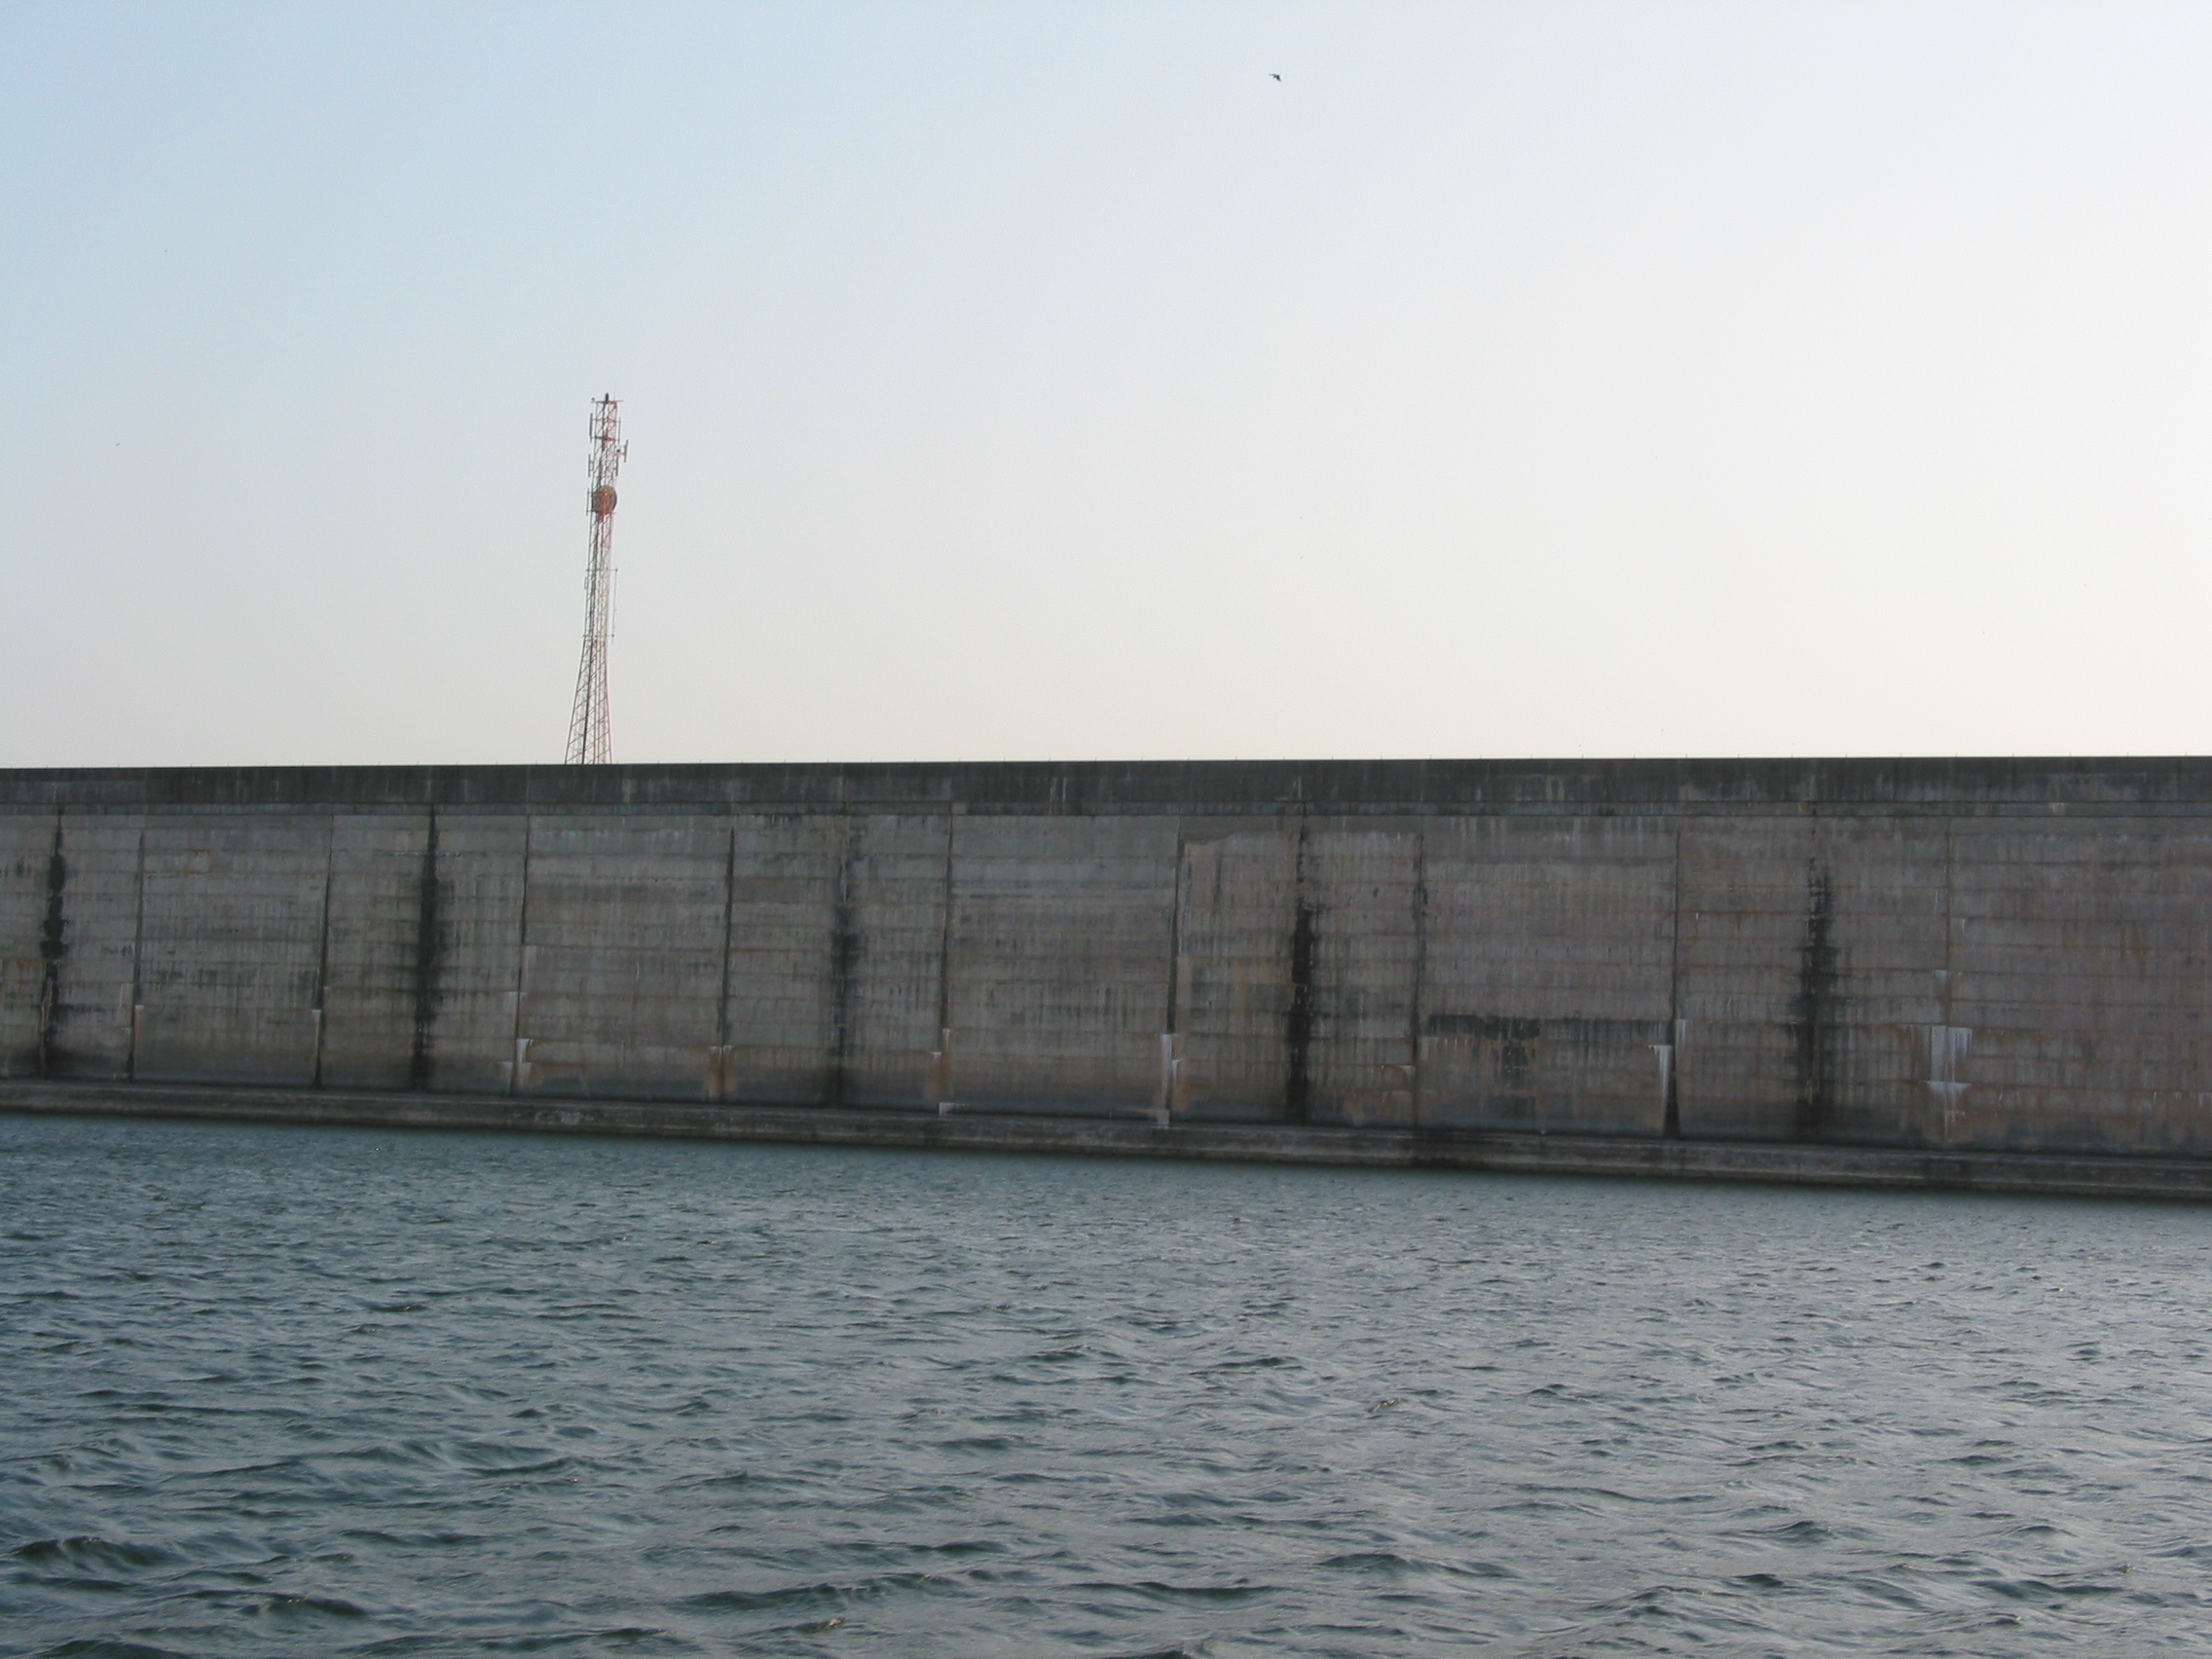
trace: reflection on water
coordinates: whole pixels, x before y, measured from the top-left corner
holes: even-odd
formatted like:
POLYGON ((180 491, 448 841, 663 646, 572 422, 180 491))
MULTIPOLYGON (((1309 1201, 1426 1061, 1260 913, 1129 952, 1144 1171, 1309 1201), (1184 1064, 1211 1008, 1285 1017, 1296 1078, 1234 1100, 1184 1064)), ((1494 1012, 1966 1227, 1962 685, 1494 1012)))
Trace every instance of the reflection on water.
POLYGON ((593 1140, 0 1119, 0 1652, 29 1654, 1396 1654, 2197 1653, 2212 1641, 2212 1216, 2195 1209, 2056 1201, 593 1140))

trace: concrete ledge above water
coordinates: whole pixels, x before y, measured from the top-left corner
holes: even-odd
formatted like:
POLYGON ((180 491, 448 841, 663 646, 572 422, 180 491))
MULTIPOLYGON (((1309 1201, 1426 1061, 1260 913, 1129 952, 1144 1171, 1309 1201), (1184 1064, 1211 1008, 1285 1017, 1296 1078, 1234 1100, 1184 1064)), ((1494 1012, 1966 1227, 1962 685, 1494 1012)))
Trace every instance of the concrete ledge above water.
POLYGON ((2212 1200, 2212 1161, 1996 1152, 1936 1152, 1833 1146, 1471 1132, 1180 1124, 993 1114, 690 1105, 661 1102, 554 1101, 474 1096, 16 1082, 0 1084, 0 1111, 27 1114, 200 1120, 297 1124, 599 1134, 925 1150, 1172 1159, 1566 1175, 1736 1181, 2095 1198, 2212 1200))

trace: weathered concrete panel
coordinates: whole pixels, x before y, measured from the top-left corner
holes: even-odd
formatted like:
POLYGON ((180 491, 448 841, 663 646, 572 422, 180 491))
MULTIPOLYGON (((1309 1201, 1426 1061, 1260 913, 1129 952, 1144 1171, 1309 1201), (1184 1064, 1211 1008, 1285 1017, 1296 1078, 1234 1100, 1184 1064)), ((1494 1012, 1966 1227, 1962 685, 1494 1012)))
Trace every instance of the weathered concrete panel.
MULTIPOLYGON (((1198 820, 1185 824, 1177 891, 1174 1033, 1167 1044, 1173 1115, 1180 1120, 1280 1121, 1289 1090, 1294 977, 1311 981, 1313 946, 1310 918, 1303 940, 1297 936, 1298 824, 1198 820), (1305 957, 1295 977, 1294 953, 1305 957)), ((1310 1009, 1307 1009, 1307 1042, 1310 1043, 1310 1009)))
POLYGON ((1816 903, 1832 917, 1832 883, 1820 876, 1813 819, 1765 817, 1682 820, 1677 876, 1680 886, 1676 956, 1677 1087, 1681 1132, 1694 1137, 1801 1139, 1815 1128, 1812 1093, 1817 1072, 1806 1048, 1806 1023, 1800 1018, 1816 903))
POLYGON ((60 813, 0 814, 0 1077, 39 1076, 45 1064, 45 1037, 50 1027, 54 986, 50 981, 50 956, 61 943, 61 914, 55 881, 56 858, 62 857, 60 813))
POLYGON ((1658 1135, 1665 1130, 1672 1051, 1676 826, 1670 819, 1481 818, 1437 825, 1425 833, 1426 943, 1421 993, 1420 1114, 1422 1123, 1497 1128, 1658 1135))
POLYGON ((1942 1144, 1942 1080, 1947 821, 1800 815, 1683 819, 1677 985, 1680 1032, 1677 1086, 1682 1132, 1695 1136, 1942 1144))
POLYGON ((1957 1058, 1945 1140, 1971 1147, 2150 1151, 2197 1150, 2212 1142, 2212 828, 2199 821, 2051 818, 2040 820, 1959 820, 1953 829, 1948 1013, 1957 1058))
POLYGON ((1167 1045, 1174 1116, 1195 1119, 1387 1125, 1413 1123, 1416 1006, 1420 943, 1420 833, 1408 828, 1357 829, 1301 818, 1257 826, 1233 820, 1186 821, 1177 891, 1174 1031, 1167 1045))
POLYGON ((1814 850, 1826 879, 1830 913, 1825 924, 1826 978, 1817 958, 1811 1004, 1801 994, 1798 1011, 1816 1021, 1810 1046, 1816 1089, 1809 1139, 1878 1144, 1942 1144, 1940 1068, 1948 1021, 1943 1003, 1948 858, 1948 822, 1853 817, 1819 818, 1814 850))
POLYGON ((1149 1110, 1161 1095, 1161 1040, 1166 1024, 1175 886, 1174 822, 1156 818, 961 817, 954 821, 949 1000, 950 1089, 961 1102, 1043 1107, 1149 1110))
POLYGON ((158 816, 147 821, 139 938, 139 1007, 133 1076, 146 1081, 206 1081, 297 1086, 313 1082, 319 1048, 325 906, 330 862, 331 817, 315 812, 292 815, 247 814, 158 816))
POLYGON ((1294 1024, 1288 1115, 1295 1121, 1371 1126, 1409 1126, 1414 1117, 1417 1009, 1421 942, 1421 845, 1419 833, 1390 830, 1351 830, 1335 827, 1308 830, 1293 865, 1296 889, 1292 948, 1294 1014, 1300 993, 1299 914, 1311 946, 1305 977, 1309 1015, 1305 1034, 1303 1111, 1299 1110, 1300 1058, 1294 1024))
POLYGON ((519 1092, 710 1099, 716 1091, 730 874, 730 830, 725 820, 689 814, 538 814, 531 824, 518 1043, 519 1092))
POLYGON ((831 1015, 826 1040, 832 1059, 828 1099, 842 1104, 898 1107, 931 1106, 947 1097, 945 965, 954 823, 948 815, 890 813, 855 814, 846 834, 827 992, 831 1015))
POLYGON ((427 1086, 415 1028, 424 987, 419 974, 426 925, 436 925, 436 897, 424 894, 425 881, 434 881, 431 853, 432 821, 428 814, 338 814, 330 828, 330 909, 324 956, 321 1043, 316 1082, 335 1088, 391 1088, 427 1086))
POLYGON ((827 1101, 837 1092, 831 1059, 836 1047, 833 962, 841 937, 849 953, 855 935, 850 916, 840 917, 841 878, 856 821, 828 815, 739 815, 730 821, 729 916, 715 1097, 731 1101, 776 1103, 827 1101))
MULTIPOLYGON (((46 1070, 50 1076, 106 1080, 129 1078, 131 1069, 137 964, 141 853, 145 820, 137 814, 63 814, 63 886, 60 909, 61 954, 58 960, 46 1070)), ((35 941, 24 941, 23 953, 37 949, 35 941)))
POLYGON ((409 1023, 409 1077, 416 1087, 462 1091, 507 1091, 513 1088, 521 1045, 518 1012, 530 821, 518 814, 437 813, 435 858, 429 860, 431 916, 417 919, 424 951, 419 991, 420 1026, 409 1023))

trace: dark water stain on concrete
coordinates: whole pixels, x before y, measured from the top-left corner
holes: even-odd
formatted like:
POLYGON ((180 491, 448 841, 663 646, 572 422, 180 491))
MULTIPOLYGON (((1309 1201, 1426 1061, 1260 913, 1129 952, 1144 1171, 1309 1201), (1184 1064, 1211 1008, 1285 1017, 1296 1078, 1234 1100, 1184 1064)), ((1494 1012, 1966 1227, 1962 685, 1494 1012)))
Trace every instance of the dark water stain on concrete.
POLYGON ((411 1089, 426 1090, 431 1085, 434 1027, 442 1002, 442 977, 444 940, 438 863, 439 839, 435 812, 430 815, 419 881, 414 971, 414 997, 408 1085, 411 1089))
POLYGON ((1826 866, 1816 860, 1808 864, 1805 932, 1800 949, 1796 992, 1791 1005, 1792 1066, 1795 1086, 1795 1135, 1810 1141, 1824 1137, 1831 1117, 1837 984, 1839 952, 1831 940, 1833 909, 1832 880, 1826 866))
POLYGON ((66 954, 65 898, 67 867, 64 852, 62 820, 57 813, 47 872, 46 904, 40 934, 41 975, 36 1067, 39 1076, 51 1075, 58 1058, 58 1038, 65 1014, 59 994, 60 970, 66 954))
POLYGON ((830 1105, 843 1104, 853 1051, 852 1011, 853 989, 863 948, 863 935, 857 919, 853 894, 859 855, 859 831, 848 820, 833 904, 830 958, 830 1063, 827 1094, 830 1105))
POLYGON ((1296 858, 1295 905, 1289 956, 1291 997, 1285 1020, 1286 1074, 1284 1095, 1284 1121, 1295 1124, 1307 1122, 1310 1108, 1310 1056, 1314 1019, 1314 973, 1317 954, 1317 908, 1307 893, 1308 835, 1301 826, 1296 858))

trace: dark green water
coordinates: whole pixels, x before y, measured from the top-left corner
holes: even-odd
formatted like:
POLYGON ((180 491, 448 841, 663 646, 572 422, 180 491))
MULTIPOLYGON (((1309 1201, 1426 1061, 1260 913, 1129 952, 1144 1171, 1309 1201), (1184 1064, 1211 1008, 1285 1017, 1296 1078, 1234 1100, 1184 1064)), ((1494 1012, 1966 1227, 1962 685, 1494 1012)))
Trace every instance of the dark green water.
POLYGON ((0 1118, 0 1653, 44 1655, 637 1655, 2145 1654, 2212 1652, 2212 1213, 2184 1207, 560 1139, 0 1118))

